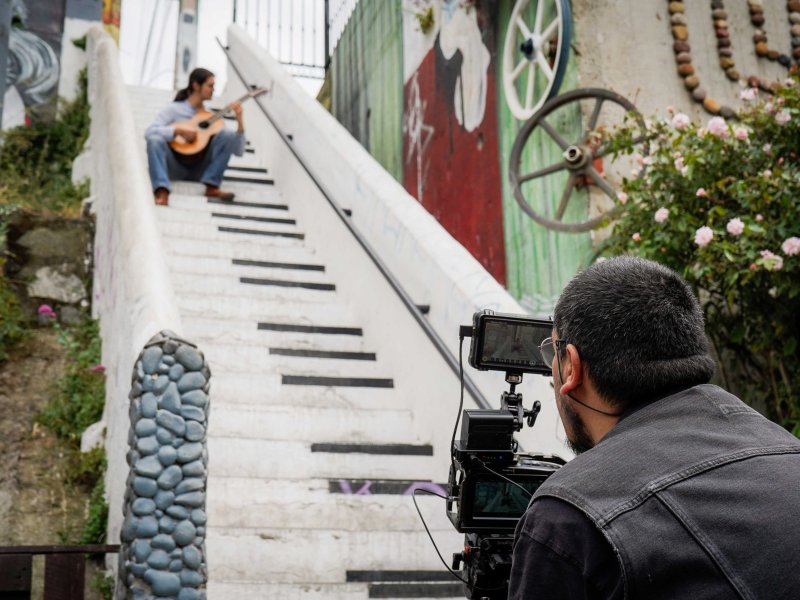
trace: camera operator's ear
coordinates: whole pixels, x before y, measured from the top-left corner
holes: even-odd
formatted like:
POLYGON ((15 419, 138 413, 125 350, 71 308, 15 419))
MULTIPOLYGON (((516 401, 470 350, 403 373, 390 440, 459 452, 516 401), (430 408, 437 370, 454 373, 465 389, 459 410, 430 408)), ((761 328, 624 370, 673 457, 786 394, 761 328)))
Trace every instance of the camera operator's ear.
POLYGON ((561 360, 562 370, 561 376, 562 384, 559 392, 563 394, 568 394, 581 385, 583 381, 583 364, 577 349, 573 344, 566 345, 566 356, 561 360))

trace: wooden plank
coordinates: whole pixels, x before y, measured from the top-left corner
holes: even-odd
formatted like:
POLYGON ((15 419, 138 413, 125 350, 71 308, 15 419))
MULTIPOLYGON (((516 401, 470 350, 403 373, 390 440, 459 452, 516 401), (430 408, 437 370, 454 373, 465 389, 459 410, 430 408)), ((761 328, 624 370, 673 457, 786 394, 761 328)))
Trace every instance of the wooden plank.
POLYGON ((30 555, 53 554, 114 554, 119 552, 120 548, 119 544, 109 545, 97 544, 95 545, 47 545, 25 546, 0 546, 0 556, 5 555, 30 555))
POLYGON ((85 569, 85 556, 77 554, 49 554, 46 558, 45 567, 44 600, 83 600, 85 569))
POLYGON ((0 600, 29 600, 30 596, 32 571, 32 557, 29 555, 6 555, 0 556, 0 600))

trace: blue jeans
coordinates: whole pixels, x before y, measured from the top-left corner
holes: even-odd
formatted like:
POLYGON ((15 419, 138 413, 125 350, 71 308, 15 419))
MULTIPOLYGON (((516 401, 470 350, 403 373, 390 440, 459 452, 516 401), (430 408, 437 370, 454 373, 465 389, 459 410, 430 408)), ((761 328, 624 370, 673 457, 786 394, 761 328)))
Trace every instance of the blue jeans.
POLYGON ((223 130, 212 137, 201 161, 196 164, 189 166, 180 163, 166 141, 157 137, 146 137, 147 147, 148 166, 153 189, 164 188, 170 191, 170 179, 181 180, 199 181, 210 186, 219 187, 229 160, 238 143, 238 138, 235 132, 228 130, 223 130))

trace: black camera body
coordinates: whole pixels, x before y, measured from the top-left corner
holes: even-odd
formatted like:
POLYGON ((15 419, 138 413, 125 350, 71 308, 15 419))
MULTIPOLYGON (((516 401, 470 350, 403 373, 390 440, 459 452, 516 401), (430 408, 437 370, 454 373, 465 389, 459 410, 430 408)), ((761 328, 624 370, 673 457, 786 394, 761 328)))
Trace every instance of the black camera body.
POLYGON ((565 463, 560 457, 522 453, 514 436, 526 423, 532 427, 542 405, 537 400, 529 411, 522 406, 522 394, 515 393, 515 386, 521 383, 523 373, 551 374, 551 366, 544 364, 538 349, 543 340, 551 335, 552 323, 546 320, 483 311, 474 315, 469 362, 476 369, 505 371, 510 390, 502 393, 500 410, 464 410, 460 439, 453 442, 452 463, 448 480, 447 515, 457 531, 465 534, 464 551, 453 555, 453 569, 457 570, 463 564, 466 597, 472 599, 507 599, 514 531, 519 520, 527 508, 530 498, 543 481, 565 463))

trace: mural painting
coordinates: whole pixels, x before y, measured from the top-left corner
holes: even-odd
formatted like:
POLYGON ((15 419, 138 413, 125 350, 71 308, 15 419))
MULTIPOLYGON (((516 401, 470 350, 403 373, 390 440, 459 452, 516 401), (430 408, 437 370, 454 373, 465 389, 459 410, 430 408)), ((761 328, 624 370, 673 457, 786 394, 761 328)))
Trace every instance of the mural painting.
POLYGON ((3 120, 2 127, 6 129, 40 119, 46 120, 54 117, 56 109, 60 67, 59 62, 64 19, 64 1, 40 0, 11 0, 12 25, 9 36, 9 58, 6 73, 6 92, 4 100, 3 120))
POLYGON ((119 44, 120 25, 121 5, 122 0, 103 0, 102 21, 104 25, 104 29, 110 34, 117 44, 119 44))
POLYGON ((506 284, 506 270, 503 237, 502 196, 498 150, 495 68, 496 46, 496 3, 458 0, 403 0, 403 69, 404 73, 403 156, 403 184, 448 231, 475 256, 500 283, 506 284))

